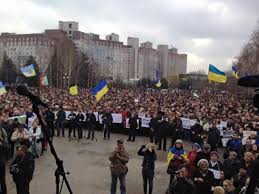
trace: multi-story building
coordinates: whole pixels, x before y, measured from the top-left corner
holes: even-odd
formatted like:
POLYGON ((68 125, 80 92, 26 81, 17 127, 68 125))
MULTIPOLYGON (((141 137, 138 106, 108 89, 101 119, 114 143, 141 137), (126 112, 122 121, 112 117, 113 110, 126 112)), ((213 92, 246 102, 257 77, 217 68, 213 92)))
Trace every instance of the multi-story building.
POLYGON ((6 33, 2 33, 0 36, 0 45, 1 49, 0 56, 0 62, 1 60, 2 62, 4 51, 10 59, 19 67, 23 66, 26 63, 30 56, 33 56, 36 61, 39 65, 40 71, 45 72, 48 66, 54 51, 54 41, 50 39, 44 34, 24 34, 6 33))
POLYGON ((110 41, 114 41, 118 42, 119 40, 119 35, 114 33, 112 33, 106 36, 106 40, 110 41))
POLYGON ((131 47, 123 44, 123 43, 118 41, 104 40, 94 37, 89 34, 78 31, 74 33, 73 40, 79 51, 88 55, 89 58, 95 62, 96 66, 99 70, 100 76, 103 78, 108 78, 116 80, 117 79, 124 80, 128 80, 130 77, 129 71, 131 47))
MULTIPOLYGON (((98 34, 80 32, 78 22, 70 21, 59 21, 59 29, 46 30, 43 34, 20 34, 2 33, 0 37, 0 61, 2 61, 4 51, 12 59, 17 66, 24 65, 30 56, 33 56, 39 65, 41 71, 45 71, 51 63, 51 57, 55 54, 57 58, 57 72, 58 70, 56 85, 61 82, 64 77, 72 77, 75 67, 80 59, 80 53, 84 53, 89 58, 92 69, 102 78, 117 80, 139 80, 145 78, 156 79, 156 70, 160 70, 160 77, 168 79, 168 77, 186 73, 187 61, 187 54, 179 54, 176 48, 169 49, 169 45, 159 45, 154 50, 152 42, 147 41, 139 44, 139 38, 131 37, 127 37, 127 45, 120 42, 118 34, 112 33, 106 36, 106 40, 100 39, 98 34)), ((67 84, 60 85, 69 85, 71 81, 67 81, 67 84)))
POLYGON ((68 37, 71 38, 73 37, 73 34, 74 32, 79 30, 79 23, 74 21, 59 21, 59 29, 64 31, 66 32, 68 37))

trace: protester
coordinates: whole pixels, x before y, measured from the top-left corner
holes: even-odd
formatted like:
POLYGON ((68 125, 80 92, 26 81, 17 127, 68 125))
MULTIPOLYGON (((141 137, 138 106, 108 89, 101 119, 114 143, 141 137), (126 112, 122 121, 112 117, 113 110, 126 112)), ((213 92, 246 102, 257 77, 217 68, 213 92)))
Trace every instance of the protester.
POLYGON ((194 143, 192 146, 192 150, 189 152, 187 157, 189 161, 187 166, 188 168, 188 177, 191 178, 192 178, 195 171, 196 167, 195 161, 197 156, 197 152, 201 151, 200 150, 200 145, 198 143, 194 143))
POLYGON ((64 127, 64 122, 66 118, 66 114, 64 110, 63 111, 63 107, 62 105, 59 111, 58 110, 56 117, 57 115, 56 124, 57 130, 57 134, 58 138, 60 135, 60 131, 62 131, 62 135, 64 138, 65 134, 64 127))
POLYGON ((113 120, 113 119, 112 115, 110 111, 108 111, 104 113, 102 117, 103 121, 104 135, 104 140, 106 140, 106 135, 109 141, 110 138, 110 136, 113 120))
POLYGON ((153 143, 155 142, 156 143, 155 139, 157 130, 157 121, 158 123, 156 116, 156 114, 152 114, 151 117, 151 119, 149 123, 150 133, 149 131, 150 142, 153 143))
POLYGON ((241 164, 237 157, 237 153, 235 151, 231 151, 229 154, 228 158, 224 160, 223 167, 224 165, 224 176, 226 179, 230 179, 234 177, 239 171, 241 164))
POLYGON ((228 180, 224 180, 223 185, 224 191, 225 189, 225 194, 234 194, 234 191, 235 189, 233 185, 232 181, 228 180))
POLYGON ((91 140, 94 140, 95 136, 95 134, 96 120, 97 120, 95 115, 92 110, 89 110, 87 117, 88 127, 88 135, 87 139, 90 139, 91 136, 91 140))
POLYGON ((216 186, 213 191, 213 194, 225 194, 225 190, 220 186, 216 186))
POLYGON ((156 156, 155 149, 155 145, 151 143, 150 143, 146 145, 141 145, 143 146, 139 149, 138 154, 139 156, 143 156, 142 171, 143 180, 144 194, 148 194, 146 193, 152 194, 153 188, 153 183, 155 164, 156 156), (149 183, 149 192, 147 192, 147 186, 149 183))
POLYGON ((30 147, 30 143, 29 140, 30 136, 28 131, 24 128, 23 124, 19 123, 17 127, 13 133, 11 139, 12 142, 14 142, 14 156, 15 154, 17 149, 16 148, 22 145, 26 145, 28 149, 30 147))
POLYGON ((166 193, 167 194, 195 194, 195 186, 192 180, 188 178, 188 170, 185 166, 181 166, 178 171, 177 174, 169 185, 169 187, 166 193))
POLYGON ((208 162, 210 159, 211 146, 208 144, 204 144, 201 149, 201 150, 197 152, 196 158, 194 164, 195 162, 196 167, 198 163, 201 159, 206 159, 208 162))
POLYGON ((169 131, 169 124, 166 117, 164 116, 163 115, 162 120, 159 120, 157 126, 157 130, 156 134, 158 146, 158 150, 161 150, 162 146, 162 141, 163 143, 163 150, 166 151, 167 151, 167 138, 169 134, 168 135, 169 131))
POLYGON ((179 167, 187 163, 188 162, 187 155, 183 147, 183 145, 182 140, 178 139, 179 140, 176 140, 175 144, 170 150, 167 157, 167 162, 168 166, 167 173, 170 174, 170 182, 171 182, 176 174, 176 173, 179 169, 179 167))
POLYGON ((31 148, 32 154, 35 158, 39 158, 42 148, 40 147, 42 146, 40 138, 42 131, 41 132, 41 128, 42 127, 38 126, 38 122, 36 121, 35 121, 32 126, 29 130, 30 136, 31 148))
POLYGON ((83 113, 82 114, 82 110, 80 110, 78 114, 76 116, 77 132, 78 134, 78 142, 81 138, 82 140, 83 135, 84 121, 85 117, 83 113))
POLYGON ((219 156, 217 152, 216 151, 212 151, 210 154, 209 169, 209 170, 213 172, 215 183, 214 181, 214 185, 220 185, 222 178, 224 175, 224 168, 223 164, 219 161, 219 156))
POLYGON ((135 140, 136 134, 136 130, 138 126, 138 118, 136 113, 134 112, 133 112, 130 117, 129 120, 130 129, 129 130, 129 136, 127 140, 127 141, 131 141, 134 142, 135 140))
POLYGON ((204 159, 202 159, 197 163, 198 168, 194 174, 194 182, 196 186, 196 193, 199 194, 211 194, 213 189, 214 180, 214 176, 212 172, 208 170, 209 165, 208 161, 204 159))
POLYGON ((114 151, 110 154, 109 159, 111 161, 111 165, 110 167, 112 179, 111 188, 111 194, 115 194, 116 193, 117 185, 117 181, 119 178, 120 184, 120 186, 121 194, 126 194, 126 189, 125 178, 128 171, 128 167, 125 165, 127 164, 129 160, 129 156, 125 149, 123 145, 123 140, 118 140, 117 142, 117 146, 114 151))
MULTIPOLYGON (((245 187, 247 179, 248 179, 248 176, 245 168, 241 167, 240 168, 238 174, 235 174, 233 180, 233 184, 235 188, 235 192, 238 193, 240 193, 243 187, 245 187)), ((227 179, 228 179, 228 177, 224 177, 227 179)))
POLYGON ((71 137, 71 133, 73 132, 73 136, 75 139, 76 135, 76 129, 77 125, 76 118, 77 115, 72 111, 71 112, 68 116, 69 124, 69 131, 68 136, 70 141, 71 137))
POLYGON ((13 177, 13 181, 15 182, 17 191, 17 194, 29 194, 29 186, 33 176, 35 165, 33 157, 31 153, 29 151, 28 153, 28 148, 25 146, 23 145, 19 147, 16 147, 16 156, 10 167, 10 173, 11 173, 13 177))
POLYGON ((220 135, 220 131, 219 130, 216 126, 216 123, 213 123, 211 128, 209 129, 208 134, 208 145, 209 143, 211 147, 211 151, 217 151, 217 148, 219 144, 221 139, 220 135))

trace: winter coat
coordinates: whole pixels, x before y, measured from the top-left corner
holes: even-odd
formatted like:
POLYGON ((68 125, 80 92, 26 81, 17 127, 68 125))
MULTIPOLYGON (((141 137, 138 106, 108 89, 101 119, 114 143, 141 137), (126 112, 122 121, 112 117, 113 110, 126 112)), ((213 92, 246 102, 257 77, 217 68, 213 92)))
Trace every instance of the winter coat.
POLYGON ((191 151, 189 152, 187 157, 189 161, 188 164, 188 177, 192 178, 194 173, 196 169, 195 161, 197 156, 197 152, 195 151, 191 151))
POLYGON ((18 182, 22 180, 24 181, 25 180, 29 181, 32 179, 34 171, 35 166, 35 162, 34 161, 33 156, 30 152, 26 152, 25 156, 16 156, 14 161, 12 163, 10 169, 10 173, 14 176, 13 177, 14 182, 18 182), (11 169, 13 167, 17 168, 17 169, 14 173, 11 169))
POLYGON ((223 163, 224 167, 224 175, 226 179, 230 179, 239 172, 239 169, 241 165, 240 161, 238 159, 234 160, 232 160, 226 159, 226 161, 225 159, 223 163))
POLYGON ((111 113, 104 113, 102 117, 103 121, 103 124, 106 124, 107 126, 111 126, 113 122, 113 118, 111 113))
POLYGON ((208 134, 208 144, 210 144, 210 145, 215 147, 216 146, 220 143, 221 138, 220 135, 220 131, 216 128, 210 128, 208 134))
POLYGON ((157 157, 155 152, 153 149, 151 153, 149 150, 146 150, 144 151, 142 150, 146 148, 143 146, 139 149, 138 154, 140 156, 144 156, 142 165, 143 169, 145 169, 154 170, 155 166, 155 161, 157 157))
POLYGON ((170 184, 168 189, 167 194, 194 194, 195 192, 195 186, 192 180, 191 179, 183 178, 174 177, 174 178, 170 184))
POLYGON ((111 162, 110 168, 112 176, 115 176, 126 175, 128 171, 128 169, 126 165, 127 164, 129 160, 129 156, 127 152, 124 150, 123 150, 119 152, 118 150, 115 150, 110 154, 109 159, 111 162))
POLYGON ((196 123, 195 125, 191 127, 191 130, 192 134, 191 139, 193 143, 197 143, 201 144, 201 136, 203 132, 203 128, 200 124, 196 123))
POLYGON ((208 170, 206 173, 202 173, 201 171, 197 170, 194 174, 194 182, 196 186, 196 193, 199 194, 212 194, 212 191, 211 191, 214 181, 214 176, 212 172, 208 170), (202 178, 203 180, 203 182, 199 182, 195 181, 195 178, 202 178))
POLYGON ((130 117, 129 120, 130 129, 136 129, 138 126, 137 118, 138 120, 137 116, 133 116, 135 117, 130 117))

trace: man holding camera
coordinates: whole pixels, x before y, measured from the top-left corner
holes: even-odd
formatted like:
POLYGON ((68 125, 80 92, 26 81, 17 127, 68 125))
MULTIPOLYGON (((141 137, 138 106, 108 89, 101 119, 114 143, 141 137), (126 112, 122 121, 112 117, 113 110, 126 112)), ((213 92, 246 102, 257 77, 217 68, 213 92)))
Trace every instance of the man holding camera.
POLYGON ((17 191, 17 194, 29 194, 29 186, 33 176, 35 165, 34 161, 33 156, 29 151, 28 153, 28 149, 26 146, 22 145, 23 146, 17 147, 15 160, 12 163, 10 167, 10 172, 13 176, 13 181, 15 182, 17 191))
POLYGON ((188 174, 188 169, 184 166, 183 166, 179 168, 179 169, 176 173, 176 175, 170 184, 168 189, 166 193, 167 194, 194 194, 195 192, 195 186, 192 180, 187 178, 188 174))
POLYGON ((121 194, 126 194, 126 188, 125 181, 125 177, 128 171, 128 169, 126 165, 127 164, 129 160, 129 156, 125 149, 123 145, 123 140, 118 140, 117 142, 117 146, 114 151, 110 154, 109 160, 111 161, 111 165, 110 167, 112 179, 111 188, 111 194, 116 194, 117 182, 117 181, 119 177, 120 184, 121 194))

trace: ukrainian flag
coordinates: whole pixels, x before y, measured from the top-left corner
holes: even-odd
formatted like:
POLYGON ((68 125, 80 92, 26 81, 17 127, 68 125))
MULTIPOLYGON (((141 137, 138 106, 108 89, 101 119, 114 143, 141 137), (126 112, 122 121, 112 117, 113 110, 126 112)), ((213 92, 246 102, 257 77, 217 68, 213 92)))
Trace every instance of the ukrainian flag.
POLYGON ((92 89, 92 92, 98 102, 109 90, 110 89, 108 89, 106 80, 102 80, 97 86, 92 89))
POLYGON ((237 79, 239 79, 238 72, 237 73, 237 68, 234 66, 232 66, 232 75, 237 79))
POLYGON ((156 87, 159 87, 157 88, 161 87, 161 81, 159 79, 156 84, 156 87))
POLYGON ((155 86, 159 88, 160 87, 161 87, 160 75, 160 71, 158 70, 156 70, 156 82, 155 86))
POLYGON ((22 67, 21 70, 24 76, 27 77, 32 77, 36 75, 36 70, 35 72, 34 64, 31 64, 25 67, 22 67))
POLYGON ((227 77, 225 73, 226 72, 223 72, 218 69, 214 66, 210 64, 209 66, 208 79, 210 81, 212 81, 220 83, 226 83, 227 79, 227 77))
POLYGON ((69 88, 70 95, 71 94, 72 95, 78 95, 78 89, 76 85, 69 88))
POLYGON ((3 85, 0 89, 0 96, 6 93, 7 92, 4 86, 3 85))

